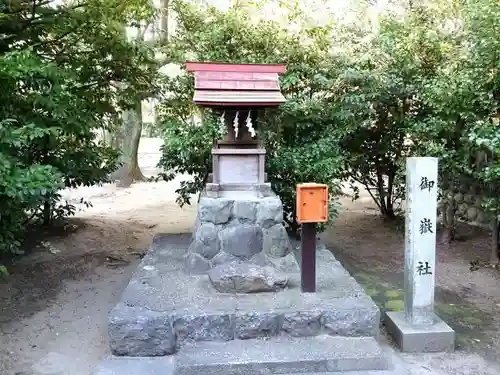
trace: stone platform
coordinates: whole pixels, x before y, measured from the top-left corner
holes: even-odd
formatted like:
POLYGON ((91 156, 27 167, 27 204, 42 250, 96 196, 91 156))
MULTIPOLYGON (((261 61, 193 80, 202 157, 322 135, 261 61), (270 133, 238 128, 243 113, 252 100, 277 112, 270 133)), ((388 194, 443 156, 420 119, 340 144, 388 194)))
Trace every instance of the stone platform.
POLYGON ((152 248, 142 261, 124 292, 121 300, 109 314, 109 334, 112 356, 103 360, 95 370, 93 375, 194 375, 202 373, 208 375, 326 375, 330 374, 355 375, 409 375, 404 365, 391 349, 378 344, 380 312, 371 299, 326 248, 319 246, 317 250, 317 293, 301 293, 297 246, 292 240, 292 253, 280 259, 271 259, 275 267, 290 277, 287 287, 281 291, 250 294, 225 294, 217 292, 210 283, 207 275, 187 275, 184 266, 184 259, 192 239, 192 235, 159 235, 154 238, 152 248))
POLYGON ((348 337, 377 337, 379 331, 380 311, 371 299, 326 248, 318 248, 317 253, 317 293, 303 294, 300 290, 300 274, 294 253, 273 261, 276 268, 286 274, 289 280, 286 288, 282 291, 251 294, 225 294, 217 292, 209 281, 207 275, 186 275, 184 268, 184 257, 191 241, 191 235, 161 235, 154 238, 152 248, 143 259, 124 292, 121 300, 109 314, 109 337, 112 354, 123 356, 160 356, 173 354, 184 346, 197 342, 212 341, 221 342, 239 339, 252 339, 282 336, 295 337, 309 337, 323 334, 348 337))

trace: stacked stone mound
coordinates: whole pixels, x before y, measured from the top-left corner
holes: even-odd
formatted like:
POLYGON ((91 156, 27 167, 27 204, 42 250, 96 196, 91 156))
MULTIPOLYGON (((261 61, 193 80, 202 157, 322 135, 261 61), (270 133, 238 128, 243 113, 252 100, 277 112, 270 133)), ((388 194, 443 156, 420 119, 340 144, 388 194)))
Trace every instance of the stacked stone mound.
POLYGON ((479 195, 468 193, 464 187, 464 192, 459 192, 455 193, 449 192, 438 203, 438 216, 445 207, 445 202, 453 202, 455 209, 455 213, 459 218, 468 222, 475 222, 479 224, 489 224, 491 220, 491 217, 482 207, 485 202, 485 197, 479 195))
POLYGON ((261 198, 244 196, 240 198, 216 198, 204 197, 200 199, 197 218, 193 235, 193 241, 190 246, 186 258, 186 270, 192 274, 203 274, 215 267, 230 263, 239 263, 244 262, 263 267, 269 266, 268 257, 281 258, 290 253, 291 247, 287 233, 283 225, 283 209, 281 201, 275 194, 261 198))

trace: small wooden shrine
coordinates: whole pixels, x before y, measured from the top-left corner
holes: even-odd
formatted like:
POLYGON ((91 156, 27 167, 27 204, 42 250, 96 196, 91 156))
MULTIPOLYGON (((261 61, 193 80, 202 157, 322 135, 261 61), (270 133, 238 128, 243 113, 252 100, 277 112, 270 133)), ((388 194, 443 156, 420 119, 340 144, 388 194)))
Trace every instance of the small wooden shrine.
POLYGON ((195 104, 213 109, 219 113, 221 124, 227 126, 227 133, 224 138, 215 142, 212 151, 213 172, 211 185, 208 190, 215 191, 252 190, 266 184, 264 167, 265 157, 265 150, 257 134, 258 126, 258 112, 265 108, 278 106, 286 100, 280 91, 278 74, 286 72, 285 64, 237 64, 202 62, 187 62, 187 70, 194 73, 195 83, 195 92, 193 100, 195 104))

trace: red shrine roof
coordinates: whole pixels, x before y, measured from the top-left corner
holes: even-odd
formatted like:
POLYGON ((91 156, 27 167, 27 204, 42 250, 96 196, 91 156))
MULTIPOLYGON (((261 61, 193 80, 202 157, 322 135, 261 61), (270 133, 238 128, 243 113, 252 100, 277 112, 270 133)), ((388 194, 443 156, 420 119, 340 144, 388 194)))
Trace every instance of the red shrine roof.
POLYGON ((278 76, 279 73, 283 73, 287 70, 284 64, 237 64, 221 63, 199 62, 187 62, 186 67, 189 72, 194 72, 195 78, 195 92, 193 100, 196 104, 207 106, 277 106, 286 101, 280 90, 278 76))

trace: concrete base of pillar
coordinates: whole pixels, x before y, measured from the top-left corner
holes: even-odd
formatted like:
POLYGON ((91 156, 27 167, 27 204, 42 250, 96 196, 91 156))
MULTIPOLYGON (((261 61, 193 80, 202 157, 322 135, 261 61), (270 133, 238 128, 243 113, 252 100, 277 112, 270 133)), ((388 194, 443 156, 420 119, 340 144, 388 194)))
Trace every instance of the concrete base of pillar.
POLYGON ((402 352, 416 352, 425 353, 436 352, 453 351, 455 347, 455 331, 436 315, 434 317, 434 324, 423 326, 414 326, 406 321, 404 312, 386 312, 385 323, 387 331, 394 339, 402 352))

